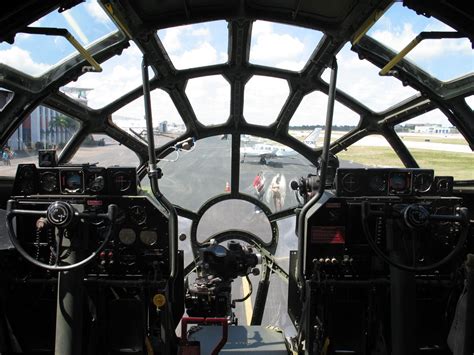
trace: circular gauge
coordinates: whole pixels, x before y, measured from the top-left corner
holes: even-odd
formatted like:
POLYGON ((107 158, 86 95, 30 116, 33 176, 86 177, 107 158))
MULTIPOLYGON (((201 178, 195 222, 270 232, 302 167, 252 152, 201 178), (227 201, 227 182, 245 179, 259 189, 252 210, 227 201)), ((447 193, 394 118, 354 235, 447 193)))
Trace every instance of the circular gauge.
POLYGON ((408 180, 409 176, 405 173, 392 173, 389 178, 389 180, 390 192, 396 194, 404 194, 408 192, 409 190, 408 180))
POLYGON ((92 175, 89 180, 88 187, 92 192, 99 192, 103 190, 105 186, 105 180, 103 176, 102 175, 94 174, 96 175, 92 175))
POLYGON ((427 192, 430 188, 432 184, 433 180, 433 178, 430 174, 422 173, 415 176, 413 184, 413 187, 416 192, 427 192))
POLYGON ((136 240, 136 234, 134 230, 130 228, 124 228, 120 230, 119 235, 119 239, 121 243, 125 245, 129 245, 133 244, 136 240))
POLYGON ((157 242, 158 238, 157 232, 155 231, 149 230, 145 230, 140 232, 140 239, 142 243, 149 246, 153 245, 157 242))
POLYGON ((82 171, 64 171, 61 176, 62 188, 62 192, 69 193, 82 193, 83 191, 83 175, 82 171))
POLYGON ((52 172, 46 172, 42 174, 41 173, 40 182, 41 186, 44 191, 48 192, 52 192, 57 191, 58 185, 58 179, 56 174, 52 172))
POLYGON ((140 225, 145 223, 147 219, 147 216, 145 207, 139 205, 135 205, 130 208, 130 217, 136 224, 140 225))
POLYGON ((450 188, 450 181, 447 179, 442 178, 438 180, 436 185, 437 191, 437 192, 441 193, 445 193, 449 192, 450 188))
POLYGON ((350 192, 354 192, 358 191, 360 187, 359 180, 358 176, 352 173, 347 173, 342 179, 342 185, 345 191, 350 192))
POLYGON ((113 182, 114 184, 116 189, 121 192, 127 191, 131 186, 132 182, 129 175, 127 173, 123 172, 118 172, 114 175, 113 182))
POLYGON ((387 187, 387 182, 385 177, 380 175, 376 175, 372 177, 371 178, 369 184, 370 188, 375 192, 380 193, 385 192, 387 187))

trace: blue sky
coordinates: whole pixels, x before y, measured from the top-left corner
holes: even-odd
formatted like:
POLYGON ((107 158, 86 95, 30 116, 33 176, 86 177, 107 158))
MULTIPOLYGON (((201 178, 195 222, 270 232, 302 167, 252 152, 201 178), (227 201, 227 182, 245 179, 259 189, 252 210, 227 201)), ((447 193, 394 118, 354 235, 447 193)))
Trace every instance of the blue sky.
MULTIPOLYGON (((250 59, 252 63, 272 66, 295 71, 301 70, 323 34, 317 31, 261 21, 256 21, 253 26, 250 59)), ((174 65, 179 69, 227 62, 227 21, 216 21, 163 30, 158 33, 174 65)), ((339 66, 338 87, 376 111, 381 111, 416 93, 413 89, 404 86, 395 78, 378 76, 379 69, 368 62, 359 60, 348 43, 337 56, 339 66)), ((87 73, 70 86, 93 88, 89 95, 89 105, 94 108, 102 107, 140 84, 141 76, 140 70, 141 54, 137 47, 132 44, 123 54, 103 64, 104 73, 87 73)), ((0 43, 0 61, 33 75, 39 75, 75 51, 63 38, 18 34, 14 45, 0 43)), ((474 53, 467 39, 430 40, 423 43, 409 54, 408 58, 440 80, 449 80, 474 71, 474 53)), ((420 16, 396 2, 367 34, 399 51, 420 32, 426 30, 451 30, 439 21, 420 16)), ((67 28, 85 46, 115 30, 115 26, 96 2, 89 0, 64 13, 52 13, 32 25, 38 26, 67 28)), ((199 119, 205 124, 224 123, 229 113, 230 85, 220 76, 213 77, 193 79, 188 84, 186 91, 199 119)), ((289 92, 288 84, 280 79, 260 77, 253 77, 246 86, 244 115, 249 122, 267 124, 271 123, 277 115, 289 92)), ((326 95, 319 93, 313 93, 304 98, 293 119, 292 124, 319 124, 325 121, 326 95)), ((158 121, 182 122, 167 93, 157 90, 153 94, 154 117, 158 121)), ((143 125, 143 103, 140 99, 119 110, 116 115, 129 118, 130 125, 143 125)), ((356 124, 359 117, 339 103, 335 110, 335 124, 356 124)), ((427 118, 433 122, 447 121, 438 111, 427 118)), ((328 72, 322 77, 328 81, 328 72)))

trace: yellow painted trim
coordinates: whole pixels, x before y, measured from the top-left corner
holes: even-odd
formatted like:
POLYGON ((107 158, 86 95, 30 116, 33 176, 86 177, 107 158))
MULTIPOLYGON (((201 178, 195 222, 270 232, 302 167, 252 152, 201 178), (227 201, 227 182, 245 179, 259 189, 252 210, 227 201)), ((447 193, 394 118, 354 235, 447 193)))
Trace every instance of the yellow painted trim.
POLYGON ((106 3, 105 6, 105 8, 110 15, 118 26, 125 34, 129 39, 132 39, 132 37, 130 33, 127 28, 122 22, 114 13, 113 8, 111 3, 106 3))
POLYGON ((417 36, 391 60, 385 65, 379 73, 379 75, 385 75, 400 61, 415 47, 420 43, 422 39, 418 36, 417 36))
POLYGON ((383 15, 390 7, 393 4, 391 4, 382 10, 376 10, 372 13, 355 33, 351 41, 352 45, 353 45, 357 44, 360 40, 368 31, 383 15))
POLYGON ((94 69, 97 72, 102 72, 102 68, 99 64, 85 48, 70 34, 68 34, 67 36, 66 34, 66 39, 74 46, 87 61, 94 69))
MULTIPOLYGON (((253 312, 251 297, 248 298, 248 299, 244 301, 243 305, 246 318, 247 322, 247 325, 251 325, 251 321, 253 312)), ((242 284, 243 294, 246 295, 250 292, 250 287, 248 282, 246 278, 242 278, 242 284)))

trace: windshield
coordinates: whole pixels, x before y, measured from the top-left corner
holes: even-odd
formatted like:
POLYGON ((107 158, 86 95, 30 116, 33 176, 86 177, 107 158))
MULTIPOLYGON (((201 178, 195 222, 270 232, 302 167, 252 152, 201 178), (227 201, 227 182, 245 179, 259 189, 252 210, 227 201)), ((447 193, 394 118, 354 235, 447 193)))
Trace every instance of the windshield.
MULTIPOLYGON (((245 255, 255 252, 261 263, 249 278, 252 284, 270 280, 270 293, 279 294, 277 303, 270 294, 265 314, 251 315, 248 302, 256 302, 255 294, 236 308, 246 324, 262 321, 284 328, 287 334, 296 331, 286 312, 286 291, 291 270, 289 254, 298 249, 297 216, 312 197, 337 193, 338 169, 430 169, 435 176, 427 184, 446 181, 455 192, 474 187, 474 135, 472 131, 474 67, 472 40, 464 32, 440 22, 427 20, 431 15, 396 2, 382 15, 382 2, 371 2, 370 14, 359 5, 353 14, 349 2, 339 6, 325 5, 323 12, 311 12, 325 2, 299 2, 290 12, 276 5, 267 15, 263 1, 240 2, 242 9, 214 11, 199 7, 200 2, 183 2, 177 10, 167 2, 87 1, 71 8, 53 12, 21 26, 0 41, 0 121, 1 155, 0 174, 12 184, 18 165, 43 163, 37 159, 44 154, 55 159, 53 165, 41 165, 38 181, 64 200, 69 194, 89 192, 94 198, 111 190, 122 203, 118 212, 120 231, 114 243, 126 262, 138 244, 153 250, 139 257, 161 256, 171 251, 174 242, 185 260, 179 276, 194 284, 202 250, 208 248, 219 257, 219 247, 238 240, 245 255), (67 29, 79 42, 79 50, 63 37, 44 33, 45 28, 67 29), (403 49, 423 31, 433 35, 405 56, 403 49), (67 168, 68 173, 43 173, 48 168, 67 168), (324 168, 326 181, 320 180, 324 168)), ((243 277, 232 286, 244 295, 251 293, 243 277)), ((364 185, 344 170, 349 193, 354 184, 364 185)), ((372 181, 372 185, 387 192, 385 174, 381 179, 372 181)), ((340 231, 333 225, 323 231, 334 232, 335 245, 340 241, 340 231)), ((21 196, 37 187, 18 185, 21 196)), ((155 264, 145 277, 160 275, 155 264)), ((329 223, 339 215, 328 213, 329 223)))

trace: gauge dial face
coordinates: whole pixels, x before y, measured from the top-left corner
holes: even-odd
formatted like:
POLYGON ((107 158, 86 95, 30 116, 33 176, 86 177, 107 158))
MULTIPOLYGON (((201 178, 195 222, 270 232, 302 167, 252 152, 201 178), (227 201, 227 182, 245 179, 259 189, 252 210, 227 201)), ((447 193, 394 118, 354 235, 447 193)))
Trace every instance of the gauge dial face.
POLYGON ((433 178, 430 174, 422 173, 415 176, 413 183, 413 187, 416 192, 427 192, 430 188, 432 184, 433 180, 433 178))
POLYGON ((344 189, 348 192, 355 192, 359 190, 360 186, 359 177, 356 175, 352 173, 347 173, 342 179, 342 184, 344 189))
POLYGON ((61 177, 61 185, 63 193, 82 193, 83 191, 84 180, 83 179, 83 171, 60 171, 61 177))
POLYGON ((437 185, 436 187, 438 192, 443 193, 448 192, 450 188, 450 181, 447 179, 439 179, 436 185, 437 185))
POLYGON ((149 230, 145 230, 140 232, 140 239, 143 244, 150 246, 154 245, 157 241, 158 239, 158 235, 156 231, 149 230))
POLYGON ((132 183, 132 182, 129 175, 123 172, 118 172, 114 175, 113 180, 113 182, 117 190, 122 192, 127 191, 130 187, 132 183))
POLYGON ((408 192, 410 188, 409 183, 409 175, 404 172, 398 173, 397 171, 396 173, 392 173, 389 178, 389 182, 390 192, 396 194, 404 194, 408 192))
POLYGON ((371 178, 369 183, 370 189, 378 193, 382 193, 386 191, 387 185, 387 180, 385 176, 380 175, 376 175, 372 177, 371 178))
POLYGON ((145 207, 138 205, 130 207, 130 217, 136 224, 141 225, 145 223, 147 219, 147 216, 145 207))
POLYGON ((88 186, 89 190, 90 190, 93 192, 99 192, 103 190, 105 186, 105 180, 103 176, 99 174, 95 174, 89 177, 88 186))
POLYGON ((130 228, 124 228, 120 230, 119 235, 119 239, 121 243, 125 245, 129 245, 133 244, 136 240, 136 234, 134 230, 130 228))
POLYGON ((41 175, 40 179, 40 183, 43 190, 50 193, 53 192, 57 191, 58 185, 58 179, 56 174, 52 172, 46 172, 41 175))

